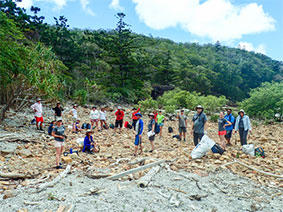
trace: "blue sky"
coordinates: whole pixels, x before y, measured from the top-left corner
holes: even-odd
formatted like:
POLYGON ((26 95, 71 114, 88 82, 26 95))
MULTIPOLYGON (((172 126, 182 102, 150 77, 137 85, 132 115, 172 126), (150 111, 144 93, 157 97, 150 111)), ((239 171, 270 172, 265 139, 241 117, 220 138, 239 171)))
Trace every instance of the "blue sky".
POLYGON ((265 54, 274 59, 283 61, 283 0, 23 0, 19 5, 28 9, 32 5, 41 8, 40 15, 46 16, 46 23, 54 24, 54 18, 63 15, 68 18, 68 22, 71 28, 106 29, 111 29, 115 28, 117 20, 114 16, 117 12, 124 12, 126 15, 125 21, 131 25, 131 29, 137 33, 170 39, 177 42, 197 42, 201 44, 208 43, 214 43, 218 40, 224 45, 240 48, 265 54))

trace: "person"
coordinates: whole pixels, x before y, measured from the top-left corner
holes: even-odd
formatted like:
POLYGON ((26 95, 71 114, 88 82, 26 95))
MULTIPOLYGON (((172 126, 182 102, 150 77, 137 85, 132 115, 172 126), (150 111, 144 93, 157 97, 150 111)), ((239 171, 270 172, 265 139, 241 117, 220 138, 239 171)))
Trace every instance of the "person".
POLYGON ((77 119, 74 125, 75 132, 74 130, 73 133, 77 133, 81 131, 82 131, 82 129, 80 125, 80 119, 77 119))
POLYGON ((102 129, 104 128, 104 125, 107 130, 109 128, 107 122, 106 123, 107 117, 107 116, 104 108, 101 108, 100 115, 101 130, 102 129))
POLYGON ((59 102, 58 102, 55 108, 53 108, 54 112, 54 117, 56 121, 58 116, 58 118, 61 118, 62 114, 62 110, 63 112, 64 110, 61 106, 59 102))
POLYGON ((116 133, 116 130, 119 126, 120 130, 120 134, 121 133, 123 125, 124 112, 122 111, 120 106, 118 106, 118 109, 115 113, 116 118, 115 125, 115 129, 114 129, 116 133))
POLYGON ((155 122, 157 122, 157 114, 158 116, 157 110, 155 110, 153 111, 154 117, 155 122))
POLYGON ((136 114, 139 113, 140 109, 140 105, 138 109, 134 108, 131 110, 135 112, 132 113, 132 122, 133 120, 132 125, 135 130, 136 123, 139 119, 141 117, 136 117, 136 114))
POLYGON ((238 130, 239 132, 241 144, 242 145, 246 145, 247 143, 247 138, 249 130, 251 133, 251 126, 249 117, 245 114, 245 111, 241 109, 238 114, 240 114, 239 115, 236 120, 235 128, 235 132, 236 134, 238 130))
POLYGON ((57 126, 53 128, 52 135, 55 139, 54 146, 55 144, 56 152, 56 169, 62 169, 61 162, 60 164, 61 159, 61 155, 63 151, 64 147, 64 141, 66 137, 65 134, 65 129, 63 125, 62 120, 58 120, 56 123, 57 126))
POLYGON ((37 98, 37 102, 32 105, 31 106, 32 110, 33 109, 36 122, 36 126, 37 130, 45 131, 42 128, 44 120, 43 119, 43 114, 42 116, 43 110, 41 102, 41 99, 39 98, 37 98))
POLYGON ((186 139, 187 125, 187 117, 184 113, 184 112, 183 108, 180 112, 179 116, 178 114, 179 126, 179 141, 183 140, 182 139, 182 135, 183 135, 184 141, 185 143, 186 139))
POLYGON ((163 115, 161 110, 160 110, 158 115, 157 116, 156 120, 157 118, 157 123, 159 126, 160 130, 159 134, 160 132, 160 137, 162 137, 162 129, 164 125, 165 120, 165 116, 163 115))
POLYGON ((143 151, 142 146, 142 137, 144 122, 143 124, 142 115, 140 113, 136 113, 135 116, 138 118, 135 125, 135 129, 134 129, 136 133, 135 137, 135 141, 134 156, 137 156, 138 146, 140 146, 140 153, 141 155, 143 151))
POLYGON ((92 153, 97 152, 99 152, 99 148, 97 144, 95 143, 92 135, 93 131, 91 130, 87 130, 86 133, 86 135, 84 139, 84 146, 82 152, 92 153))
POLYGON ((77 111, 77 106, 78 105, 74 104, 72 110, 70 112, 71 116, 72 114, 73 124, 72 130, 73 134, 75 132, 77 132, 76 127, 76 123, 78 118, 77 111))
POLYGON ((232 145, 231 143, 231 139, 234 126, 235 119, 233 115, 232 114, 232 110, 233 109, 229 108, 227 109, 227 113, 224 118, 230 122, 231 123, 233 124, 231 125, 229 125, 225 127, 226 133, 225 138, 227 142, 227 146, 231 146, 232 145))
POLYGON ((218 133, 221 145, 221 148, 222 146, 223 150, 226 150, 226 143, 224 135, 225 136, 226 134, 226 130, 224 129, 228 126, 231 126, 232 124, 232 123, 224 118, 224 113, 222 112, 219 113, 218 126, 218 133))
POLYGON ((198 105, 196 108, 196 112, 193 117, 192 120, 192 129, 191 134, 193 135, 194 141, 194 145, 197 146, 197 145, 200 141, 202 138, 204 134, 204 131, 205 125, 207 121, 207 117, 205 113, 204 112, 203 113, 204 109, 201 105, 198 105))
POLYGON ((99 131, 99 125, 98 127, 99 123, 100 114, 99 112, 95 106, 93 106, 91 111, 90 112, 90 116, 91 128, 92 130, 95 122, 96 125, 96 127, 99 131))
POLYGON ((53 128, 54 128, 56 124, 56 120, 55 120, 51 122, 48 128, 48 135, 52 135, 53 128))
POLYGON ((154 147, 155 131, 155 125, 156 123, 154 119, 154 113, 150 113, 149 116, 150 119, 148 125, 148 134, 149 140, 151 144, 152 148, 153 149, 148 152, 152 152, 154 151, 154 147))

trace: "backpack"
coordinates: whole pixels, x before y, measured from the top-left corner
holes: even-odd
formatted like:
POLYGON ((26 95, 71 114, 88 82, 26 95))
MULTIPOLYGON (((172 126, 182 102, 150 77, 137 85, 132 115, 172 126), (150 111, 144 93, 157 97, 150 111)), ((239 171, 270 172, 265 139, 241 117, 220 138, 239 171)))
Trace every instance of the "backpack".
POLYGON ((91 124, 87 123, 86 125, 86 129, 91 129, 91 124))
POLYGON ((255 149, 255 156, 259 156, 263 158, 265 158, 265 154, 263 148, 259 147, 255 149))
POLYGON ((173 128, 172 127, 168 127, 168 133, 172 133, 173 132, 173 128))
POLYGON ((155 126, 155 131, 154 129, 155 134, 159 134, 160 132, 160 127, 157 123, 156 121, 155 126))
POLYGON ((86 129, 87 128, 87 124, 85 123, 82 124, 82 129, 86 129))
POLYGON ((113 125, 112 123, 108 126, 112 129, 114 129, 115 125, 114 127, 114 123, 113 125))
POLYGON ((232 123, 233 126, 233 130, 235 128, 236 122, 236 118, 234 116, 234 120, 235 121, 231 122, 231 119, 232 113, 229 117, 228 121, 232 123))
POLYGON ((224 151, 218 144, 215 144, 211 149, 213 153, 217 153, 221 155, 225 152, 224 151))

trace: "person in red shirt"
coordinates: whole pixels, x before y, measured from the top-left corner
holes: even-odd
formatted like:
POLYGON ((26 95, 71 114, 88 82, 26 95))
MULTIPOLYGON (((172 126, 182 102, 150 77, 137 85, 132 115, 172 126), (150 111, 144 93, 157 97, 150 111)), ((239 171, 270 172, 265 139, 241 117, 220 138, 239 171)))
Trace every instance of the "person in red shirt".
POLYGON ((157 121, 157 114, 158 116, 157 110, 154 110, 153 115, 154 113, 154 119, 156 123, 157 121))
POLYGON ((123 124, 124 112, 122 111, 120 106, 118 106, 118 109, 115 113, 116 118, 115 125, 115 129, 114 129, 116 133, 116 129, 119 127, 120 128, 120 132, 121 134, 123 124))
POLYGON ((133 124, 132 122, 133 129, 135 129, 137 121, 138 121, 139 117, 136 116, 137 112, 138 114, 140 110, 140 104, 138 109, 134 108, 133 109, 134 112, 132 114, 132 118, 133 124))

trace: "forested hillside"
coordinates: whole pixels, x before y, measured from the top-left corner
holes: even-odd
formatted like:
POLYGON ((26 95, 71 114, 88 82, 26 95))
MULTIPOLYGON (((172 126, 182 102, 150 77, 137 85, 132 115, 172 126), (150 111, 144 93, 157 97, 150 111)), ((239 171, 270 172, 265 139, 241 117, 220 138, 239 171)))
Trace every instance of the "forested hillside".
POLYGON ((32 15, 28 15, 25 10, 18 8, 15 3, 10 0, 0 1, 1 19, 1 53, 0 57, 1 91, 1 103, 14 102, 21 98, 27 98, 28 93, 34 92, 49 98, 72 98, 81 103, 89 102, 122 101, 130 103, 150 97, 153 87, 157 86, 166 87, 170 89, 177 88, 191 92, 195 91, 205 95, 222 95, 234 102, 242 100, 247 97, 250 89, 258 87, 262 82, 283 81, 283 69, 282 62, 273 60, 265 55, 229 47, 223 46, 218 42, 214 44, 200 45, 196 43, 176 43, 167 39, 157 38, 141 35, 132 32, 127 24, 125 15, 121 13, 117 14, 117 26, 113 26, 113 30, 95 30, 73 29, 69 26, 66 17, 55 18, 54 26, 44 23, 44 17, 40 16, 40 8, 31 7, 32 15), (14 93, 13 88, 22 85, 23 80, 27 85, 19 93, 14 93), (39 72, 46 73, 38 78, 39 72), (33 81, 29 77, 33 75, 33 81))

